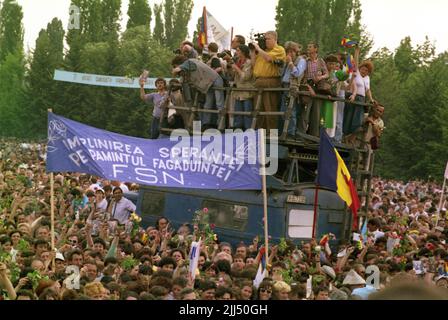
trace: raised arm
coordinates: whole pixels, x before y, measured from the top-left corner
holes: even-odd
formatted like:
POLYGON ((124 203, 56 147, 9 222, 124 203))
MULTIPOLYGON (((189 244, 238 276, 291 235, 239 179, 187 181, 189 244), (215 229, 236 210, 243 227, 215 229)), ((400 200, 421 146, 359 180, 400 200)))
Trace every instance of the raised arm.
POLYGON ((11 282, 7 275, 6 271, 7 271, 6 265, 2 263, 0 263, 0 285, 7 291, 9 299, 14 300, 16 299, 17 295, 11 282))

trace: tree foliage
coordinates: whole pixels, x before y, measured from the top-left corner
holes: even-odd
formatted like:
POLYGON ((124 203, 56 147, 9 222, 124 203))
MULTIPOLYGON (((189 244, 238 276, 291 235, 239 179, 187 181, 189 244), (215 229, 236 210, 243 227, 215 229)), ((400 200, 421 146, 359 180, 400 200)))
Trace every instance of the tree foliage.
POLYGON ((152 16, 152 12, 147 0, 130 0, 129 2, 128 13, 129 19, 127 23, 127 29, 143 25, 149 28, 150 26, 152 16))
POLYGON ((359 0, 279 0, 276 10, 276 26, 280 41, 283 42, 290 40, 298 42, 305 46, 311 41, 316 42, 319 46, 321 52, 326 53, 340 51, 340 42, 343 36, 347 35, 361 42, 361 46, 364 54, 371 50, 372 42, 371 38, 361 23, 361 5, 359 0))
POLYGON ((407 179, 416 177, 426 179, 430 176, 441 177, 446 163, 448 154, 446 125, 448 104, 448 75, 447 54, 434 57, 434 47, 428 40, 416 47, 412 46, 411 38, 404 38, 394 54, 387 50, 383 50, 374 54, 374 59, 376 66, 375 74, 372 79, 373 91, 380 101, 386 105, 386 114, 385 118, 387 128, 383 137, 383 147, 377 158, 377 172, 386 177, 407 179))
POLYGON ((22 23, 23 15, 22 8, 18 5, 16 1, 10 0, 5 0, 1 8, 0 13, 0 62, 4 61, 6 57, 10 54, 14 54, 16 53, 21 54, 23 51, 23 40, 24 32, 22 23))

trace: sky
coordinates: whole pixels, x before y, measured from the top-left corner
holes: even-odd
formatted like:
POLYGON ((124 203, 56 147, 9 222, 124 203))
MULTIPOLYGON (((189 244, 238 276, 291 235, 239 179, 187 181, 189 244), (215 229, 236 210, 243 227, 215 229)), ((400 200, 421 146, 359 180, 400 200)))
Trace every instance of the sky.
MULTIPOLYGON (((362 24, 366 26, 368 32, 374 37, 374 50, 383 47, 393 50, 399 45, 401 39, 410 35, 414 45, 424 42, 426 35, 435 45, 438 53, 448 50, 448 31, 447 24, 448 0, 361 0, 363 9, 362 24)), ((234 34, 240 34, 248 36, 252 30, 256 33, 275 29, 275 10, 278 0, 194 0, 194 7, 189 25, 190 38, 195 30, 198 19, 201 15, 203 6, 207 7, 208 11, 226 28, 234 27, 234 34)), ((23 7, 24 15, 25 41, 25 49, 34 48, 36 39, 40 30, 45 27, 55 16, 63 21, 64 27, 68 24, 70 0, 16 0, 23 7)), ((127 7, 130 0, 122 0, 122 31, 127 23, 127 7)), ((151 6, 155 3, 160 3, 162 0, 149 0, 151 6)))

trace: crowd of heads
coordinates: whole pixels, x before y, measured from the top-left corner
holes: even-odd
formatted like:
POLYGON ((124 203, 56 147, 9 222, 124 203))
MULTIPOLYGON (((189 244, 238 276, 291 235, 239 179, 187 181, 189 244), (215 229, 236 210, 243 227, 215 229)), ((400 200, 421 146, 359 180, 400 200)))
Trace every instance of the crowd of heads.
POLYGON ((327 242, 320 239, 297 242, 282 239, 280 243, 270 244, 266 275, 262 281, 255 281, 260 262, 261 243, 255 238, 254 242, 235 245, 220 241, 219 236, 202 243, 195 279, 188 273, 190 244, 200 236, 201 230, 190 220, 175 230, 167 218, 161 216, 154 225, 145 228, 130 213, 125 221, 118 221, 109 203, 121 203, 128 191, 138 191, 138 185, 106 180, 83 174, 56 174, 54 178, 55 211, 54 250, 52 248, 50 175, 45 172, 45 144, 23 143, 12 140, 0 140, 0 295, 3 299, 34 300, 235 300, 316 300, 446 298, 448 282, 446 207, 446 200, 441 198, 441 187, 434 182, 422 181, 407 182, 376 179, 372 181, 368 214, 361 226, 365 225, 352 240, 332 239, 327 242), (439 213, 439 202, 443 206, 439 213))

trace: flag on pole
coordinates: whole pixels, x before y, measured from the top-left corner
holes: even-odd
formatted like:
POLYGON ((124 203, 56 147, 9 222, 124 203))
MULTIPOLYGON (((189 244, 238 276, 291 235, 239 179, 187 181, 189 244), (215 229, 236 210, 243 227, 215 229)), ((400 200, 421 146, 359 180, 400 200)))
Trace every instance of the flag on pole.
POLYGON ((316 183, 319 187, 324 187, 337 192, 341 199, 345 201, 348 207, 352 210, 353 216, 353 229, 357 229, 357 213, 360 207, 359 200, 355 186, 351 177, 350 173, 338 152, 334 147, 324 128, 321 132, 318 162, 318 171, 316 183))
POLYGON ((192 242, 192 243, 189 256, 190 264, 189 262, 189 267, 188 276, 194 281, 196 275, 196 271, 198 267, 198 262, 200 254, 200 251, 201 241, 197 241, 199 242, 192 242))
POLYGON ((207 11, 205 5, 203 8, 203 12, 201 21, 200 32, 198 38, 198 43, 199 47, 204 48, 205 48, 208 43, 207 40, 208 42, 207 30, 208 32, 207 23, 207 11))
POLYGON ((209 12, 206 10, 207 35, 207 43, 216 42, 220 51, 222 51, 230 48, 231 40, 231 32, 222 26, 214 16, 209 12))
POLYGON ((267 266, 266 251, 264 245, 260 250, 257 259, 258 260, 260 261, 258 271, 254 281, 253 282, 255 287, 258 289, 260 285, 263 280, 267 275, 267 266))

